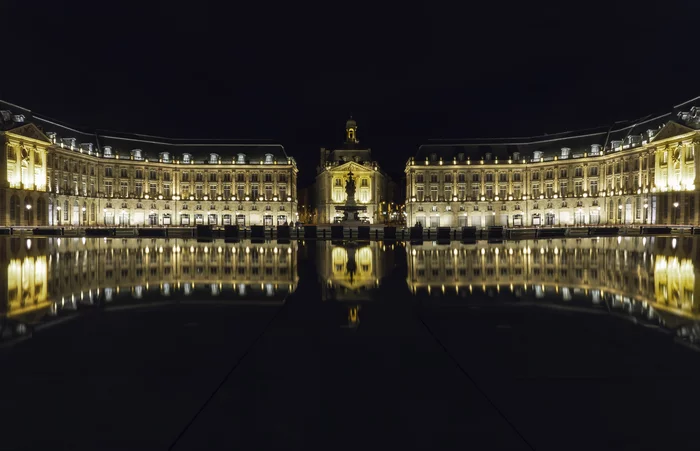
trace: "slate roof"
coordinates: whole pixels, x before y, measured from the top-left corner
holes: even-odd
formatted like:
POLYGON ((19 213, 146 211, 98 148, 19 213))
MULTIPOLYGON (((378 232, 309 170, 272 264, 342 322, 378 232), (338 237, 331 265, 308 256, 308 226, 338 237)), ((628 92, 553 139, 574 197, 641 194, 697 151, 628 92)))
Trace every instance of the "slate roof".
POLYGON ((113 155, 128 158, 134 149, 141 149, 143 158, 158 160, 160 152, 169 152, 171 158, 180 158, 185 153, 190 154, 193 162, 207 162, 211 153, 218 154, 224 164, 235 160, 240 152, 246 155, 246 162, 256 164, 268 154, 272 154, 275 160, 286 163, 288 157, 282 145, 268 140, 197 139, 172 138, 104 130, 91 130, 66 124, 54 119, 39 115, 25 108, 0 100, 0 110, 10 111, 12 115, 21 114, 25 117, 24 123, 18 123, 0 116, 0 131, 12 129, 28 123, 33 123, 45 133, 56 133, 58 143, 63 138, 76 138, 76 148, 83 144, 91 143, 94 149, 103 153, 105 146, 111 146, 113 155))
POLYGON ((535 151, 540 151, 545 160, 562 155, 562 148, 569 148, 570 158, 580 156, 586 151, 590 156, 592 144, 600 145, 600 151, 610 152, 615 142, 620 140, 623 146, 628 145, 635 147, 641 145, 643 141, 651 139, 667 124, 680 124, 681 128, 687 127, 694 130, 700 129, 700 96, 672 107, 672 111, 648 116, 631 121, 620 121, 608 126, 538 136, 499 138, 471 138, 455 140, 432 140, 420 146, 415 157, 417 161, 422 161, 434 155, 447 161, 464 154, 465 159, 479 160, 488 152, 502 161, 512 157, 514 152, 520 152, 520 159, 531 159, 535 151))

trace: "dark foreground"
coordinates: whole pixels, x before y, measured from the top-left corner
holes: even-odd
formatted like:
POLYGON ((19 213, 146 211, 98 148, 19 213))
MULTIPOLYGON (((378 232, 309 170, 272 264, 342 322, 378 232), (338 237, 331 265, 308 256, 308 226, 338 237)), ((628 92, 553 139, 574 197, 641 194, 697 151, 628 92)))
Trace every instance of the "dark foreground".
POLYGON ((2 397, 2 449, 535 449, 539 450, 642 449, 700 449, 695 408, 700 399, 694 388, 700 370, 700 353, 679 343, 672 332, 610 311, 525 302, 513 303, 501 295, 473 294, 462 298, 410 292, 406 249, 397 247, 376 288, 349 304, 329 297, 317 264, 319 248, 310 244, 299 250, 299 285, 283 304, 254 305, 184 302, 86 310, 67 321, 36 332, 33 337, 0 350, 2 397), (348 305, 359 305, 359 321, 348 327, 348 305))

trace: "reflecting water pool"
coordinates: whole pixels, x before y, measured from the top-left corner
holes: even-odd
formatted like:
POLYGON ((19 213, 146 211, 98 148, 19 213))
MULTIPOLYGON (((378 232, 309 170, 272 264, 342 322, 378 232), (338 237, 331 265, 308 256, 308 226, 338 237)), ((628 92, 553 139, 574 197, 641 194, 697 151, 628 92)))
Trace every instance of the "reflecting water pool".
POLYGON ((609 444, 616 449, 699 449, 693 414, 685 411, 700 400, 692 387, 700 368, 696 264, 700 241, 691 237, 623 237, 461 244, 304 241, 255 243, 172 239, 61 238, 5 238, 0 241, 0 383, 7 387, 3 412, 4 444, 11 448, 51 449, 62 448, 226 449, 337 448, 339 437, 349 449, 372 443, 412 449, 531 449, 594 449, 609 444), (652 417, 654 428, 641 428, 652 417))
POLYGON ((442 304, 500 305, 567 309, 580 312, 617 315, 646 324, 653 324, 672 330, 678 337, 691 344, 697 343, 700 308, 695 300, 697 289, 695 260, 699 241, 692 238, 652 237, 621 237, 590 239, 560 239, 467 245, 456 243, 449 245, 426 244, 333 242, 251 243, 202 242, 178 239, 3 238, 0 266, 7 277, 0 299, 3 322, 2 340, 14 339, 32 332, 36 326, 87 308, 130 305, 134 307, 173 302, 267 305, 281 305, 298 286, 300 265, 314 266, 322 300, 336 300, 347 306, 348 328, 359 325, 361 303, 376 300, 379 287, 391 273, 406 271, 406 293, 420 301, 442 304))

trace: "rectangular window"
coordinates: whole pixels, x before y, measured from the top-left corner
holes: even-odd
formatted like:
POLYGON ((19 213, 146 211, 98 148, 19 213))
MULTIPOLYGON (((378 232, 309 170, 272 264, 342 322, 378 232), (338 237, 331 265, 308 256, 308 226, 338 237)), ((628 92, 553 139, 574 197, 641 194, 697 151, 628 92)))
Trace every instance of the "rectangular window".
POLYGON ((513 193, 514 199, 519 200, 521 199, 521 187, 519 186, 515 186, 513 189, 513 193))
POLYGON ((270 173, 265 173, 264 176, 264 182, 267 183, 271 183, 272 181, 272 174, 270 173))
POLYGON ((185 171, 186 172, 182 172, 181 177, 181 181, 184 182, 189 182, 189 172, 185 171))
POLYGON ((157 185, 154 183, 150 183, 149 186, 149 194, 151 197, 155 197, 157 194, 157 185))
POLYGON ((122 197, 126 197, 128 194, 128 182, 120 182, 120 192, 122 197))
POLYGON ((476 173, 473 173, 472 176, 472 181, 475 182, 480 182, 480 174, 476 173))
POLYGON ((211 200, 214 200, 216 198, 217 194, 217 185, 210 185, 209 190, 209 196, 211 200))
POLYGON ((513 182, 521 182, 521 174, 520 172, 517 172, 513 173, 513 182))
POLYGON ((265 194, 264 194, 266 199, 269 200, 273 198, 273 190, 272 185, 265 185, 264 191, 265 189, 265 194))
POLYGON ((466 174, 464 173, 459 173, 458 176, 458 183, 465 183, 466 181, 466 174))
POLYGON ((579 197, 582 196, 583 192, 583 182, 581 181, 576 181, 575 184, 575 196, 579 197))
POLYGON ((157 178, 157 173, 155 169, 150 169, 149 172, 149 179, 152 180, 156 180, 157 178))
POLYGON ((135 185, 136 196, 138 197, 142 197, 143 193, 143 183, 141 182, 136 182, 135 185))
POLYGON ((231 185, 224 185, 223 189, 224 193, 224 198, 226 199, 230 199, 231 197, 231 185))
POLYGON ((590 182, 590 193, 592 196, 596 196, 598 193, 598 181, 593 180, 591 181, 590 182))
POLYGON ((493 173, 489 173, 491 172, 487 173, 486 172, 485 181, 488 182, 493 182, 493 173))
POLYGON ((203 196, 203 185, 196 185, 195 192, 197 199, 201 199, 203 196))
POLYGON ((368 187, 369 185, 369 180, 367 178, 363 178, 361 181, 361 187, 368 187))
POLYGON ((583 175, 583 168, 579 166, 575 168, 575 177, 582 177, 583 175))
POLYGON ((164 184, 163 187, 163 194, 165 198, 170 198, 171 196, 171 185, 169 184, 164 184))
POLYGON ((128 170, 125 168, 121 168, 120 173, 120 177, 123 178, 128 178, 128 170))
POLYGON ((245 185, 239 184, 237 187, 237 196, 239 200, 243 200, 245 195, 245 185))
POLYGON ((507 197, 507 185, 499 185, 499 196, 500 200, 505 200, 507 197))
POLYGON ((568 177, 567 172, 567 168, 562 168, 560 171, 560 178, 566 178, 568 177))
POLYGON ((216 182, 217 180, 217 174, 215 173, 210 173, 209 176, 209 182, 216 182))
POLYGON ((486 198, 488 199, 492 199, 494 194, 493 193, 493 186, 491 185, 487 185, 486 188, 486 198))
POLYGON ((105 177, 113 177, 113 168, 111 167, 105 167, 105 177))
POLYGON ((431 201, 435 201, 438 200, 438 186, 436 185, 432 185, 430 188, 430 197, 431 201))
POLYGON ((135 174, 135 178, 138 179, 143 179, 143 169, 136 169, 135 174))
POLYGON ((589 169, 589 176, 598 176, 598 167, 596 166, 591 166, 589 169))
POLYGON ((559 195, 562 197, 566 196, 568 192, 568 182, 564 181, 560 181, 559 184, 559 195))
POLYGON ((472 186, 472 190, 471 197, 476 200, 477 199, 480 197, 480 186, 476 184, 473 184, 472 186))
POLYGON ((418 201, 421 202, 424 200, 424 187, 420 186, 416 188, 416 196, 418 201))
POLYGON ((539 198, 540 194, 540 191, 539 184, 533 184, 532 187, 532 194, 534 198, 539 198))
POLYGON ((287 201, 286 187, 285 186, 281 186, 278 188, 279 194, 280 201, 281 200, 287 201))
POLYGON ((553 196, 553 184, 551 183, 547 183, 546 186, 546 196, 550 198, 553 196))
POLYGON ((112 181, 105 181, 105 193, 107 197, 112 197, 113 195, 113 188, 112 181))
POLYGON ((446 201, 451 201, 453 197, 452 187, 449 185, 445 185, 444 188, 444 197, 446 201))
POLYGON ((257 200, 259 197, 259 189, 258 185, 252 185, 251 188, 251 198, 257 200))

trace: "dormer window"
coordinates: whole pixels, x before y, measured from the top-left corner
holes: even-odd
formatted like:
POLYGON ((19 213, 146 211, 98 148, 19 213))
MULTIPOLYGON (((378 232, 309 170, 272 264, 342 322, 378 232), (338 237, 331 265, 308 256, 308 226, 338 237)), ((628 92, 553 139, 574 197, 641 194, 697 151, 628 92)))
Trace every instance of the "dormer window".
POLYGON ((465 154, 463 153, 458 153, 457 157, 458 161, 464 161, 465 157, 465 154))
POLYGON ((434 162, 437 161, 437 154, 435 153, 431 153, 430 156, 430 161, 434 162))
POLYGON ((246 163, 245 156, 246 158, 245 154, 241 153, 240 152, 237 156, 237 164, 244 164, 246 163))
POLYGON ((13 116, 13 122, 18 123, 23 123, 25 120, 25 116, 21 114, 18 114, 13 116))
POLYGON ((655 130, 654 129, 650 129, 646 131, 648 139, 650 139, 654 136, 655 132, 655 130))
POLYGON ((600 147, 602 147, 598 144, 591 144, 591 155, 598 155, 600 152, 600 147))
POLYGON ((92 154, 93 143, 81 143, 80 146, 81 150, 89 154, 92 154))
POLYGON ((182 156, 182 161, 187 164, 191 163, 191 154, 185 153, 182 156))
POLYGON ((537 161, 538 161, 543 158, 542 157, 543 152, 541 151, 534 151, 533 154, 533 159, 537 161))
POLYGON ((562 147, 561 150, 561 159, 568 159, 570 154, 570 151, 571 149, 567 147, 562 147))
POLYGON ((622 140, 615 140, 611 141, 611 146, 613 150, 620 150, 622 146, 623 142, 622 140))
POLYGON ((267 164, 273 164, 273 154, 267 153, 266 155, 265 153, 265 158, 264 163, 267 164))
POLYGON ((133 149, 131 152, 131 154, 134 160, 141 160, 143 159, 142 150, 140 149, 133 149))
POLYGON ((520 152, 513 152, 513 156, 512 157, 514 161, 519 161, 520 159, 520 152))
POLYGON ((46 134, 49 138, 51 142, 55 144, 57 139, 57 134, 54 132, 47 132, 46 134))
POLYGON ((105 157, 112 157, 112 147, 110 146, 104 146, 103 148, 103 152, 105 157))
POLYGON ((486 161, 490 161, 492 157, 492 153, 490 152, 486 152, 485 155, 485 159, 486 161))
POLYGON ((73 149, 76 143, 76 138, 62 138, 62 144, 66 147, 73 149))
POLYGON ((211 153, 210 156, 209 161, 211 164, 215 164, 219 162, 219 155, 214 153, 211 153))

